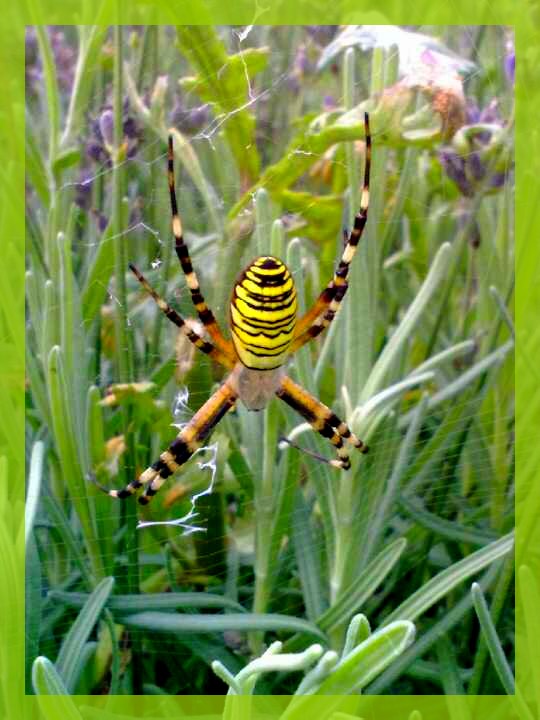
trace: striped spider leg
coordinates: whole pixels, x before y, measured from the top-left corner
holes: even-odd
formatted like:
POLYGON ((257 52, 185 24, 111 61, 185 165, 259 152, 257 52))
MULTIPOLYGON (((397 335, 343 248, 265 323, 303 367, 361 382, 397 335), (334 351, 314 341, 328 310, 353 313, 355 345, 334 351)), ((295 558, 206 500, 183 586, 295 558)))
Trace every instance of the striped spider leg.
POLYGON ((311 309, 298 321, 294 339, 291 348, 293 353, 305 344, 316 337, 328 327, 334 318, 347 291, 349 268, 364 230, 367 221, 369 202, 369 191, 371 160, 371 138, 369 124, 369 117, 366 112, 364 117, 365 133, 365 165, 363 185, 359 210, 355 217, 353 228, 346 238, 346 243, 341 259, 332 279, 327 286, 321 293, 311 309))

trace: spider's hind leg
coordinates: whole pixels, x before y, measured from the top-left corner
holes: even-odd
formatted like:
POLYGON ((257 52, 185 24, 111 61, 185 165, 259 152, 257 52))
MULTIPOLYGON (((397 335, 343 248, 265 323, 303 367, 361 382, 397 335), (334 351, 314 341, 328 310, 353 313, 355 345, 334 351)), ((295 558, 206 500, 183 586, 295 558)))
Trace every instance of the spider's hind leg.
POLYGON ((144 494, 137 498, 140 504, 148 504, 153 496, 157 493, 165 481, 169 477, 188 461, 193 454, 199 449, 221 419, 235 404, 237 396, 230 384, 226 380, 196 413, 191 420, 181 431, 165 451, 161 453, 157 461, 152 464, 136 479, 120 490, 111 490, 98 485, 99 488, 113 497, 123 499, 129 497, 145 486, 144 494))
POLYGON ((350 444, 363 453, 368 453, 368 447, 355 435, 351 432, 347 424, 341 420, 333 411, 285 375, 282 381, 280 387, 276 394, 310 423, 311 427, 322 436, 328 439, 335 448, 337 457, 327 463, 341 469, 349 469, 351 464, 346 443, 350 444))

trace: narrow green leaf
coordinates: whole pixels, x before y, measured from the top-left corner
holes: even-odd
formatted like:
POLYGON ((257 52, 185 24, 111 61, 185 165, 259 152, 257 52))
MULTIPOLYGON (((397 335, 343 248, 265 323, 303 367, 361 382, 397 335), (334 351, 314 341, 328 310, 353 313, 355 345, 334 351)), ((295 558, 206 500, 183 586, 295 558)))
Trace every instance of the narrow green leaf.
POLYGON ((432 513, 426 510, 421 506, 419 501, 414 501, 405 497, 401 497, 398 502, 401 509, 418 523, 422 526, 431 530, 438 535, 459 542, 470 543, 474 545, 479 545, 483 547, 489 543, 497 539, 495 534, 488 531, 485 532, 464 526, 455 520, 447 520, 432 513))
MULTIPOLYGON (((149 611, 169 610, 183 608, 225 608, 241 612, 247 612, 240 604, 229 599, 229 598, 202 592, 192 592, 178 593, 144 593, 137 595, 114 594, 107 598, 105 605, 110 611, 125 613, 135 613, 149 611)), ((71 607, 82 608, 90 597, 88 593, 68 592, 57 590, 51 590, 48 595, 52 599, 66 604, 71 607)))
POLYGON ((358 614, 353 617, 347 630, 345 641, 342 653, 342 657, 344 657, 354 650, 354 648, 366 640, 371 635, 371 630, 369 622, 364 614, 358 614))
POLYGON ((514 546, 514 536, 513 531, 461 560, 439 573, 397 607, 385 620, 385 625, 397 619, 406 619, 412 621, 429 608, 467 578, 481 570, 511 551, 514 546))
POLYGON ((270 243, 271 231, 273 219, 270 198, 267 192, 264 188, 260 188, 255 195, 255 239, 257 254, 263 256, 270 253, 270 243))
POLYGON ((83 668, 82 663, 84 659, 84 649, 91 633, 103 610, 114 585, 114 578, 110 577, 103 579, 88 598, 77 618, 64 638, 55 665, 69 692, 73 692, 80 674, 83 668))
POLYGON ((315 621, 322 613, 324 609, 323 599, 321 594, 322 582, 317 552, 318 548, 310 523, 310 512, 303 495, 299 489, 296 494, 296 501, 294 511, 294 522, 292 526, 292 535, 300 580, 302 587, 307 616, 310 620, 315 621))
POLYGON ((33 534, 30 534, 25 541, 25 677, 26 693, 32 693, 32 665, 39 652, 39 644, 42 621, 42 575, 40 558, 33 534))
POLYGON ((39 656, 34 662, 32 674, 32 678, 35 694, 39 696, 46 695, 60 695, 64 697, 52 703, 40 702, 44 717, 48 720, 82 720, 82 716, 79 714, 78 710, 73 701, 69 696, 69 692, 51 661, 47 658, 43 656, 39 656))
POLYGON ((32 122, 27 122, 25 128, 25 139, 26 143, 25 152, 25 170, 28 177, 29 181, 35 190, 44 206, 47 207, 49 203, 49 181, 42 155, 42 149, 35 135, 32 122))
POLYGON ((43 69, 44 81, 47 97, 47 101, 46 105, 48 114, 49 142, 49 164, 50 166, 56 157, 59 138, 60 126, 60 100, 54 56, 46 26, 37 24, 34 27, 36 31, 37 38, 43 69))
POLYGON ((408 340, 421 317, 430 305, 432 298, 439 288, 442 280, 445 276, 453 249, 449 243, 444 243, 440 248, 432 263, 428 274, 414 300, 408 309, 398 327, 392 335, 374 366, 364 387, 360 400, 364 402, 374 395, 382 386, 390 370, 397 361, 404 343, 408 340))
POLYGON ((27 493, 26 494, 25 517, 25 542, 28 542, 30 535, 33 531, 33 526, 41 494, 41 486, 43 470, 44 448, 44 442, 38 441, 33 445, 30 463, 30 468, 27 493))
POLYGON ((130 627, 136 627, 157 632, 184 633, 205 633, 222 632, 230 630, 247 631, 280 631, 301 632, 325 641, 325 635, 313 624, 301 619, 277 614, 240 614, 234 613, 223 615, 186 615, 148 611, 120 617, 118 622, 130 627))
POLYGON ((75 75, 70 95, 70 100, 65 127, 61 141, 61 148, 67 150, 80 131, 84 115, 88 110, 90 94, 94 86, 95 77, 99 56, 103 49, 104 40, 109 29, 107 24, 98 22, 98 17, 94 16, 95 25, 85 28, 86 32, 80 34, 80 48, 75 69, 75 75))
MULTIPOLYGON (((445 401, 461 393, 472 383, 479 378, 486 372, 490 370, 495 369, 502 363, 508 353, 513 349, 514 345, 513 339, 509 341, 476 363, 460 376, 432 396, 429 401, 427 409, 432 410, 445 401)), ((404 416, 403 421, 405 424, 407 416, 404 416)))
MULTIPOLYGON (((364 642, 340 661, 329 676, 318 687, 311 690, 310 694, 340 696, 359 692, 397 658, 414 641, 415 629, 412 623, 405 621, 392 623, 392 624, 374 633, 364 642)), ((298 720, 303 717, 305 701, 299 700, 291 704, 283 716, 283 720, 298 720)))
MULTIPOLYGON (((445 695, 464 695, 464 689, 459 676, 455 655, 450 639, 446 635, 440 637, 436 647, 440 676, 445 695)), ((463 715, 462 708, 458 708, 456 716, 456 720, 467 720, 463 715)))
MULTIPOLYGON (((381 694, 417 659, 424 656, 429 649, 435 644, 442 635, 448 633, 450 629, 456 625, 472 607, 472 599, 469 592, 461 600, 443 614, 439 620, 420 636, 414 644, 410 647, 378 678, 365 690, 366 694, 381 694)), ((482 588, 488 588, 500 570, 500 563, 497 563, 486 571, 480 580, 482 588)))
POLYGON ((473 583, 471 590, 474 607, 496 671, 505 690, 508 695, 513 695, 515 692, 515 681, 511 669, 505 656, 500 642, 481 588, 477 583, 473 583))
POLYGON ((91 323, 97 315, 107 296, 109 283, 114 270, 114 258, 113 254, 114 244, 112 224, 110 222, 103 233, 89 269, 81 293, 81 302, 83 322, 87 325, 91 323))
POLYGON ((406 547, 407 541, 403 538, 399 538, 390 544, 374 558, 358 577, 352 585, 345 589, 337 602, 318 619, 317 624, 325 632, 330 632, 335 628, 349 622, 351 616, 358 611, 393 568, 398 561, 406 547))
MULTIPOLYGON (((210 100, 222 117, 228 120, 223 123, 223 130, 244 181, 250 183, 259 176, 259 158, 254 134, 255 120, 250 109, 249 94, 250 87, 246 66, 242 61, 243 53, 238 56, 228 55, 224 46, 215 29, 211 26, 177 25, 177 32, 180 50, 199 73, 197 80, 206 98, 210 100)), ((261 56, 251 66, 252 73, 262 67, 261 56)))

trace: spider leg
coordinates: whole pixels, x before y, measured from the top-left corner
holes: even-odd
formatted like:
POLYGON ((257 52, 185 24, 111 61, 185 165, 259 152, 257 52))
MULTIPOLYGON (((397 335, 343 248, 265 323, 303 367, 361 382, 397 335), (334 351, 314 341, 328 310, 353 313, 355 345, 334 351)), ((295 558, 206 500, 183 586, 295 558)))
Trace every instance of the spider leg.
POLYGON ((329 440, 336 450, 337 458, 328 462, 335 467, 346 469, 350 469, 350 462, 348 450, 345 443, 349 443, 363 453, 368 453, 368 448, 333 411, 313 396, 286 375, 282 380, 279 388, 276 393, 279 397, 308 421, 313 429, 329 440))
POLYGON ((235 358, 232 343, 224 337, 217 323, 215 316, 208 306, 202 294, 197 276, 193 268, 188 248, 184 241, 182 225, 178 210, 175 187, 173 137, 170 133, 168 140, 168 180, 172 217, 172 229, 175 240, 175 250, 182 268, 189 289, 191 294, 191 298, 200 320, 206 328, 215 345, 225 354, 235 358))
POLYGON ((311 340, 315 338, 327 328, 331 324, 348 289, 348 284, 346 281, 335 289, 334 297, 324 313, 315 320, 302 335, 296 337, 291 346, 291 353, 295 352, 301 347, 311 340))
POLYGON ((100 489, 113 497, 123 499, 131 496, 146 485, 145 493, 139 497, 139 503, 148 504, 152 498, 158 491, 167 478, 183 466, 202 444, 225 414, 234 406, 237 396, 229 383, 225 381, 196 413, 191 420, 181 431, 165 451, 160 454, 159 459, 150 466, 136 479, 120 490, 110 490, 98 485, 100 489))
POLYGON ((348 235, 341 259, 332 279, 321 293, 311 309, 297 322, 295 337, 290 352, 294 352, 323 331, 332 321, 347 290, 347 279, 349 268, 364 230, 367 221, 369 202, 369 192, 371 157, 371 138, 369 126, 369 116, 365 112, 365 132, 366 154, 363 186, 359 211, 356 215, 352 230, 348 235))
POLYGON ((155 301, 159 308, 171 322, 173 322, 192 343, 203 352, 211 357, 222 365, 228 368, 232 368, 235 363, 233 359, 214 346, 213 344, 204 340, 200 335, 190 328, 183 318, 155 291, 142 274, 133 264, 129 264, 130 269, 146 291, 155 301))

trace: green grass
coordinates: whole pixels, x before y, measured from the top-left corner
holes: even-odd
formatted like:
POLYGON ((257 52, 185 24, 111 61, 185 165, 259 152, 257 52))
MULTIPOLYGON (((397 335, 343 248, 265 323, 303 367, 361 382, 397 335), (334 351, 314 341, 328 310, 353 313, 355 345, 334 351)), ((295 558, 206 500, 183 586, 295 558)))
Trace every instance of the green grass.
MULTIPOLYGON (((39 694, 75 693, 286 693, 499 694, 513 687, 514 641, 512 535, 514 521, 513 262, 512 86, 504 73, 505 29, 488 26, 474 47, 476 65, 451 78, 435 60, 424 69, 405 67, 406 78, 398 81, 397 46, 344 50, 340 34, 317 43, 303 27, 255 28, 241 41, 235 29, 198 26, 107 29, 66 27, 64 41, 40 28, 36 40, 41 82, 27 85, 27 443, 28 447, 27 576, 27 691, 39 694), (207 300, 225 326, 230 292, 239 269, 258 253, 281 255, 295 275, 301 308, 306 310, 328 281, 357 208, 363 163, 363 112, 369 112, 374 146, 368 226, 351 269, 349 292, 331 329, 290 361, 290 375, 334 409, 370 447, 370 454, 353 458, 352 470, 341 473, 279 440, 284 436, 310 451, 330 457, 331 448, 276 399, 260 414, 239 407, 221 422, 210 441, 218 445, 214 491, 198 499, 194 523, 207 531, 190 533, 175 523, 137 528, 137 519, 161 521, 182 518, 211 479, 199 455, 166 485, 144 513, 135 502, 114 502, 91 483, 121 488, 158 456, 190 415, 172 415, 179 390, 187 387, 190 413, 199 408, 223 377, 221 370, 186 345, 139 288, 126 266, 133 261, 185 317, 193 317, 184 278, 172 256, 164 142, 173 124, 180 208, 187 240, 207 300), (483 110, 496 98, 500 116, 465 120, 464 96, 483 110), (438 154, 450 150, 467 189, 464 195, 446 173, 438 154), (74 48, 77 66, 66 67, 57 45, 74 48), (185 108, 170 116, 178 100, 185 108), (324 97, 334 99, 323 113, 324 97)), ((439 28, 439 38, 465 60, 470 27, 439 28)), ((287 710, 293 718, 303 711, 301 701, 287 710)))

